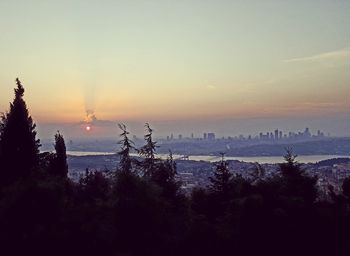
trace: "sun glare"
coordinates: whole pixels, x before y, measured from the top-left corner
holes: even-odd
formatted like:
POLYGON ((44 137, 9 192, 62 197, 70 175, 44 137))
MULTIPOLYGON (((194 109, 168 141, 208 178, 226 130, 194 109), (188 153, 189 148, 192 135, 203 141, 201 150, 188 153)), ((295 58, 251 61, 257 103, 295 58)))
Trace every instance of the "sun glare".
POLYGON ((91 129, 91 126, 86 126, 86 128, 85 128, 88 133, 91 129))

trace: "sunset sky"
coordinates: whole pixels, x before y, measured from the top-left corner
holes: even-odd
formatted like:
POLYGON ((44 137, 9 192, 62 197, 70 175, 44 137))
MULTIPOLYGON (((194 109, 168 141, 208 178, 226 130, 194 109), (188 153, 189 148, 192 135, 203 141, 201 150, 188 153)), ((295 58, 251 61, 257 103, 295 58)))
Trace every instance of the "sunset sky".
POLYGON ((178 122, 182 131, 191 129, 200 133, 204 123, 211 129, 217 128, 222 133, 247 131, 246 124, 251 132, 276 127, 291 129, 313 125, 339 135, 350 135, 350 1, 345 0, 243 1, 196 1, 192 0, 180 1, 129 1, 64 1, 32 1, 1 0, 0 5, 0 112, 6 111, 13 96, 14 81, 17 76, 21 79, 26 89, 25 99, 35 120, 39 125, 59 128, 60 124, 75 124, 85 119, 85 110, 93 110, 98 120, 131 122, 153 121, 168 132, 173 131, 165 123, 178 122), (289 126, 285 120, 296 121, 289 126), (251 128, 251 124, 263 126, 251 128))

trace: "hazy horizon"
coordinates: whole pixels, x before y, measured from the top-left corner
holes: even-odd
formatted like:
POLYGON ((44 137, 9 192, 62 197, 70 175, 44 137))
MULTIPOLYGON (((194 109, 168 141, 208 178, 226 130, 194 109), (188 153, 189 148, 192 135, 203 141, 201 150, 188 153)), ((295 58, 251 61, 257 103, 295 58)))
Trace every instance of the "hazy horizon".
POLYGON ((149 122, 154 131, 154 136, 164 138, 172 134, 176 139, 180 133, 185 137, 191 137, 192 132, 195 138, 203 137, 203 133, 214 132, 218 138, 225 136, 237 136, 242 135, 246 136, 250 135, 255 136, 262 132, 272 132, 277 128, 285 133, 303 131, 308 127, 312 134, 317 134, 317 130, 321 130, 325 135, 329 135, 337 137, 350 137, 350 125, 348 121, 350 117, 348 114, 341 117, 330 117, 326 119, 320 117, 311 119, 307 117, 303 118, 282 118, 268 119, 264 118, 226 119, 193 121, 187 120, 149 121, 125 121, 121 120, 111 121, 103 121, 91 125, 92 129, 89 132, 85 131, 86 124, 82 123, 60 123, 42 124, 38 123, 38 134, 41 139, 52 139, 57 130, 64 134, 68 139, 79 138, 113 138, 118 139, 120 131, 116 124, 121 123, 126 124, 128 129, 132 135, 136 135, 142 139, 144 132, 144 123, 149 122))

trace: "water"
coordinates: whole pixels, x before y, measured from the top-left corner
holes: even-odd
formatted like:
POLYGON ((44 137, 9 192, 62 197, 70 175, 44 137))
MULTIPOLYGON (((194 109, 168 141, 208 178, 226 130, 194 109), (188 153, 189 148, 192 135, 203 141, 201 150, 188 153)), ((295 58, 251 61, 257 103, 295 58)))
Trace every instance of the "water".
MULTIPOLYGON (((232 157, 228 156, 224 158, 227 160, 237 160, 247 162, 257 162, 263 164, 270 164, 279 163, 284 161, 283 156, 274 156, 240 157, 232 157)), ((301 163, 315 163, 324 160, 335 158, 347 158, 350 156, 338 155, 301 155, 297 157, 297 161, 301 163)), ((73 156, 82 156, 105 155, 112 155, 116 152, 98 152, 76 151, 67 151, 67 154, 73 156)), ((221 157, 220 156, 216 156, 198 155, 200 156, 189 155, 189 160, 213 162, 220 161, 221 157)), ((168 156, 167 154, 158 154, 157 156, 165 160, 168 156)), ((184 156, 174 154, 173 157, 175 160, 180 159, 184 156)), ((139 156, 136 154, 130 154, 134 156, 139 156)))
MULTIPOLYGON (((284 160, 283 156, 270 156, 266 157, 260 156, 262 157, 225 157, 226 160, 237 160, 247 162, 257 162, 261 164, 271 164, 280 163, 284 161, 284 160)), ((335 158, 347 158, 350 156, 334 155, 304 155, 306 156, 300 155, 302 156, 298 156, 296 160, 301 163, 315 163, 324 160, 335 158)), ((218 157, 203 157, 205 161, 213 162, 218 161, 222 158, 218 157)), ((202 156, 190 156, 189 160, 197 160, 197 158, 202 161, 202 156)))
POLYGON ((113 152, 101 152, 85 151, 67 151, 67 155, 74 156, 94 156, 99 155, 97 156, 102 155, 112 155, 117 153, 113 152))

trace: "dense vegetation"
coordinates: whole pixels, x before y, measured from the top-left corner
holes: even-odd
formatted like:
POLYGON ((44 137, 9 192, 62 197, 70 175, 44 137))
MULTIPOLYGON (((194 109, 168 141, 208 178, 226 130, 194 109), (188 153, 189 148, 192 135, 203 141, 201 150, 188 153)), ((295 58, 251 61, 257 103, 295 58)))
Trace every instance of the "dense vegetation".
POLYGON ((309 177, 297 162, 292 152, 288 151, 284 163, 279 166, 279 171, 272 177, 265 177, 264 172, 260 167, 249 179, 234 175, 223 158, 216 166, 208 188, 195 188, 189 196, 181 191, 181 182, 176 179, 176 165, 170 152, 168 160, 159 160, 156 155, 157 144, 152 137, 152 129, 146 124, 145 146, 136 149, 125 126, 121 124, 119 163, 115 171, 87 171, 77 184, 67 178, 66 150, 63 136, 58 132, 55 136, 55 153, 39 153, 40 142, 36 137, 35 127, 23 99, 24 89, 18 78, 15 98, 11 104, 9 112, 3 115, 0 127, 0 242, 2 255, 191 255, 347 255, 350 251, 350 179, 344 182, 342 195, 335 195, 330 187, 331 200, 321 201, 318 197, 315 177, 309 177), (141 162, 129 156, 132 150, 137 150, 143 158, 141 162))

